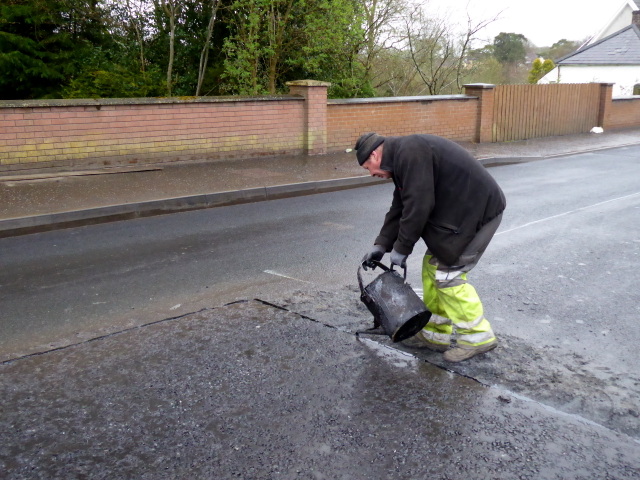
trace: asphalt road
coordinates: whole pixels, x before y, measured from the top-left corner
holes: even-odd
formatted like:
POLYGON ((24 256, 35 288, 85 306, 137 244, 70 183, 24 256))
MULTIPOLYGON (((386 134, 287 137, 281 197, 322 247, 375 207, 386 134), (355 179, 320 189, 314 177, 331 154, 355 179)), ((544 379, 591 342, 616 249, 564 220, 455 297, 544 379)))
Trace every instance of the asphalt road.
MULTIPOLYGON (((390 199, 390 185, 265 203, 185 213, 0 240, 1 351, 4 360, 35 352, 49 352, 3 363, 1 428, 8 438, 0 448, 0 465, 18 478, 61 478, 88 474, 134 476, 143 472, 163 472, 173 478, 186 475, 254 478, 257 471, 271 478, 323 477, 335 478, 551 478, 637 478, 640 437, 640 378, 635 347, 639 334, 636 266, 640 249, 640 147, 631 147, 490 169, 509 199, 504 221, 483 261, 471 275, 500 340, 499 349, 461 364, 448 364, 437 354, 406 343, 392 345, 383 337, 357 340, 352 333, 368 317, 355 288, 355 267, 376 233, 390 199), (156 323, 92 341, 82 340, 152 322, 156 323), (53 351, 53 347, 71 344, 75 347, 53 351), (244 298, 260 301, 229 303, 244 298)), ((421 246, 409 260, 410 281, 418 288, 421 246)))
MULTIPOLYGON (((81 338, 237 300, 269 294, 273 296, 310 283, 323 288, 353 284, 355 266, 375 236, 390 201, 391 185, 113 223, 0 240, 2 256, 0 291, 3 307, 0 347, 1 356, 62 344, 81 338)), ((640 308, 634 284, 640 239, 639 207, 640 203, 640 147, 623 148, 490 169, 508 196, 508 208, 496 239, 473 275, 498 328, 542 344, 557 343, 583 352, 606 340, 615 341, 617 348, 600 352, 610 361, 632 355, 639 330, 635 319, 640 308)), ((424 246, 418 245, 409 265, 413 283, 419 287, 419 265, 424 246)))
MULTIPOLYGON (((248 301, 207 310, 0 365, 0 432, 0 471, 7 480, 67 478, 214 479, 402 479, 581 480, 602 479, 638 479, 640 444, 623 435, 498 388, 488 388, 466 375, 457 375, 380 343, 257 301, 248 301)), ((487 358, 473 358, 470 364, 486 364, 487 358)), ((314 312, 323 309, 316 301, 314 312)))
MULTIPOLYGON (((5 359, 73 343, 121 329, 247 298, 281 298, 299 289, 338 290, 354 285, 357 263, 375 236, 391 198, 391 184, 326 194, 205 210, 1 239, 0 297, 2 304, 0 356, 5 359)), ((498 234, 471 278, 485 301, 485 308, 497 332, 509 334, 535 346, 549 346, 582 356, 618 376, 635 375, 637 368, 636 352, 640 331, 637 320, 640 309, 636 268, 640 246, 640 146, 623 148, 491 168, 491 172, 504 189, 509 205, 498 234)), ((410 280, 419 289, 420 258, 425 246, 419 245, 409 261, 410 280)))
POLYGON ((583 355, 597 357, 604 365, 613 365, 623 373, 636 373, 638 365, 634 359, 640 332, 640 326, 637 321, 640 310, 640 295, 636 287, 639 276, 637 269, 640 252, 640 147, 629 147, 495 169, 491 171, 503 187, 509 203, 505 219, 484 261, 474 273, 481 278, 488 309, 498 328, 526 339, 533 344, 559 346, 583 355))
MULTIPOLYGON (((0 355, 4 358, 74 342, 89 337, 239 299, 282 294, 302 286, 339 288, 354 283, 356 265, 376 234, 390 200, 391 184, 326 194, 192 212, 57 231, 1 240, 0 296, 3 307, 0 342, 0 355)), ((584 353, 596 348, 602 360, 627 365, 640 331, 635 320, 640 306, 635 284, 640 236, 638 210, 640 203, 640 147, 623 148, 490 169, 508 196, 508 208, 497 237, 473 276, 498 329, 522 336, 537 344, 557 344, 584 353), (615 349, 600 348, 609 341, 615 342, 615 349)), ((411 281, 418 287, 420 258, 425 246, 419 244, 409 264, 411 281)))
POLYGON ((0 292, 3 308, 0 342, 0 356, 5 358, 64 345, 136 325, 242 299, 267 295, 278 296, 299 287, 308 285, 340 287, 354 281, 357 264, 373 238, 386 209, 391 186, 378 189, 356 189, 333 194, 318 195, 190 212, 58 231, 0 240, 3 267, 0 272, 0 292), (370 198, 378 205, 372 209, 366 206, 370 198))

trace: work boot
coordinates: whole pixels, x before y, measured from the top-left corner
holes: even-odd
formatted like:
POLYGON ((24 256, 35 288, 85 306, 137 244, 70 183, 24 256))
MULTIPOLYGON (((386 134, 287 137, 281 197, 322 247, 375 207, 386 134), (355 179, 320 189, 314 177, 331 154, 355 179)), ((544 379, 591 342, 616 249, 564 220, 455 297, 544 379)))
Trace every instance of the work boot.
POLYGON ((423 331, 419 331, 415 336, 410 339, 411 341, 409 346, 419 348, 424 347, 432 351, 439 352, 441 353, 446 351, 450 348, 449 344, 436 343, 429 340, 423 335, 423 331))
POLYGON ((443 356, 444 360, 454 363, 463 361, 471 358, 479 354, 485 353, 494 349, 498 345, 497 338, 487 343, 475 346, 463 344, 459 344, 454 348, 447 350, 443 356))

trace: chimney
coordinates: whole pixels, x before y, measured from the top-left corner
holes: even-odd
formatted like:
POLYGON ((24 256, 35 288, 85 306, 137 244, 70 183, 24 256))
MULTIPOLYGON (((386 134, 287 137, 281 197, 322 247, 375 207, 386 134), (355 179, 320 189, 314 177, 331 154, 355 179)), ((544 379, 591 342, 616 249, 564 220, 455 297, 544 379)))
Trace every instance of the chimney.
POLYGON ((640 27, 640 10, 637 10, 632 12, 632 25, 636 25, 636 26, 640 27))

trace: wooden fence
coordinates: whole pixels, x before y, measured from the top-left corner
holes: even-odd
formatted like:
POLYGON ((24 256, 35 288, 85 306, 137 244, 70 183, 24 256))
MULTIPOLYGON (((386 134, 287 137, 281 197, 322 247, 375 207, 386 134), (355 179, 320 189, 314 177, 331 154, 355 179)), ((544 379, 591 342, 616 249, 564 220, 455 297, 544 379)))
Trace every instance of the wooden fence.
POLYGON ((589 132, 591 128, 598 125, 601 97, 601 85, 596 83, 584 84, 515 85, 499 85, 495 87, 493 110, 493 119, 492 142, 514 141, 541 137, 589 132))

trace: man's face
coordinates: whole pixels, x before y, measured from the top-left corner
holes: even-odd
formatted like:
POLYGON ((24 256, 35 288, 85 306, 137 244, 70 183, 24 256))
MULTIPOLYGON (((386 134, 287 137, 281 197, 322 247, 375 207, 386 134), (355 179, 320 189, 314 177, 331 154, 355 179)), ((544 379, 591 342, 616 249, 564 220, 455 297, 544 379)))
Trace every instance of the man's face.
POLYGON ((382 158, 382 149, 378 148, 372 152, 368 159, 363 163, 362 167, 369 171, 370 175, 376 177, 380 178, 387 179, 391 178, 391 172, 384 170, 380 169, 382 158))

